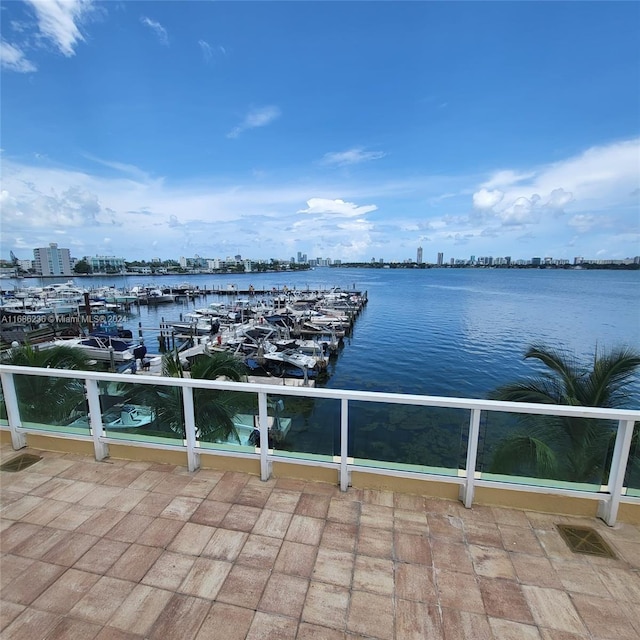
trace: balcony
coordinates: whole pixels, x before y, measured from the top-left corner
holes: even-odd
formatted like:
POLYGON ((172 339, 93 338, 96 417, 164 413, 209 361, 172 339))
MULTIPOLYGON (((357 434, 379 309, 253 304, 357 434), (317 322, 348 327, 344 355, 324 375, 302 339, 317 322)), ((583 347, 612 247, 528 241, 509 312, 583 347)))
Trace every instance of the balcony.
POLYGON ((43 459, 17 473, 2 471, 2 638, 232 638, 371 638, 403 640, 413 638, 637 638, 640 633, 640 538, 637 491, 630 485, 631 437, 638 412, 506 404, 481 401, 255 385, 135 376, 135 385, 159 385, 179 389, 184 413, 185 436, 171 441, 106 428, 101 403, 105 381, 122 382, 122 375, 2 367, 3 395, 7 413, 2 425, 1 463, 26 451, 43 459), (583 412, 593 419, 616 420, 616 445, 600 487, 522 477, 492 477, 478 469, 478 443, 485 414, 583 412), (203 442, 196 435, 192 400, 196 388, 255 394, 262 442, 268 442, 269 397, 286 395, 337 404, 337 441, 317 452, 203 442), (444 410, 465 413, 466 437, 461 439, 461 465, 441 467, 359 458, 353 416, 371 406, 388 416, 388 407, 409 405, 428 412, 444 410), (85 427, 23 422, 15 375, 79 379, 85 385, 89 411, 85 427), (615 559, 571 552, 557 526, 563 524, 592 528, 613 549, 615 559))

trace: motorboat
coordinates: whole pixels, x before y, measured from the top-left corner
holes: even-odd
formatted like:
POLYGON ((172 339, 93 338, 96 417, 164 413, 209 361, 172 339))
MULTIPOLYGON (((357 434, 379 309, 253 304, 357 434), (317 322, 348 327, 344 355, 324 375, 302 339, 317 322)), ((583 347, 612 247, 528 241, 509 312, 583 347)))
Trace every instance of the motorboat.
MULTIPOLYGON (((102 417, 102 422, 104 427, 107 431, 112 430, 117 430, 141 428, 145 427, 152 423, 155 419, 155 412, 150 408, 145 406, 133 404, 116 404, 103 412, 102 417)), ((88 413, 77 418, 65 426, 74 427, 89 428, 90 424, 90 418, 88 413)))

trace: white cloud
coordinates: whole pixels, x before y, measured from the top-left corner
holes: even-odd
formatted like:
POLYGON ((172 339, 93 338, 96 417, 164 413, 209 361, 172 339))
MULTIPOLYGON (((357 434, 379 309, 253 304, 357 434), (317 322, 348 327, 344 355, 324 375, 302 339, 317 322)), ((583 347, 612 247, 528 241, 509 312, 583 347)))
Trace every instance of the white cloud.
POLYGON ((198 46, 199 44, 204 60, 204 61, 208 63, 212 61, 213 55, 213 51, 210 45, 206 41, 202 39, 198 41, 198 46))
POLYGON ((502 200, 504 196, 503 192, 496 190, 491 191, 485 188, 483 188, 473 194, 473 204, 474 208, 482 210, 491 209, 495 206, 502 200))
POLYGON ((24 52, 16 46, 5 42, 0 42, 0 62, 2 69, 23 73, 33 72, 37 71, 37 67, 33 63, 26 59, 24 52))
POLYGON ((150 28, 156 35, 160 43, 165 46, 168 46, 169 44, 168 34, 165 28, 157 21, 145 16, 141 16, 140 20, 142 24, 150 28))
POLYGON ((371 205, 359 206, 353 203, 344 201, 340 199, 333 200, 322 198, 312 198, 307 201, 308 209, 299 210, 298 213, 319 215, 326 214, 336 215, 349 217, 356 216, 360 216, 373 211, 377 210, 377 206, 371 205))
POLYGON ((324 155, 322 161, 323 164, 332 164, 341 166, 357 164, 383 158, 386 153, 379 151, 366 151, 361 148, 357 147, 341 152, 329 152, 324 155))
POLYGON ((92 8, 92 0, 25 0, 33 9, 36 15, 39 30, 42 35, 56 46, 56 47, 66 58, 75 55, 74 47, 80 41, 85 41, 78 25, 82 19, 92 8))
POLYGON ((276 106, 271 105, 250 110, 242 122, 226 135, 229 138, 236 138, 243 132, 249 129, 265 126, 271 123, 281 115, 281 110, 276 106))
POLYGON ((623 205, 628 202, 630 193, 637 188, 640 181, 640 138, 591 148, 578 155, 561 161, 539 167, 529 172, 520 172, 513 170, 505 170, 497 172, 474 192, 472 198, 474 207, 494 216, 504 225, 521 225, 538 224, 549 214, 556 215, 564 213, 565 209, 576 215, 596 209, 609 209, 623 205))
POLYGON ((577 214, 572 217, 568 222, 569 225, 577 230, 582 233, 588 232, 590 230, 594 227, 596 223, 596 219, 593 215, 583 214, 577 214))

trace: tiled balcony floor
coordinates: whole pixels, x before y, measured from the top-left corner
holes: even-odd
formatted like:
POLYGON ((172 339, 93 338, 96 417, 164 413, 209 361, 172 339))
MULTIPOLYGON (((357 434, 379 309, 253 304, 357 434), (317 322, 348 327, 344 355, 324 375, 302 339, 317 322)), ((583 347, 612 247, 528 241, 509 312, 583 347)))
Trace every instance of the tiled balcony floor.
MULTIPOLYGON (((343 495, 334 486, 281 479, 265 483, 247 474, 203 470, 194 474, 172 466, 114 460, 99 463, 87 457, 40 452, 44 459, 19 473, 2 472, 1 589, 2 640, 30 639, 63 640, 191 640, 381 639, 560 640, 594 639, 633 640, 640 638, 640 530, 625 524, 611 529, 599 521, 480 506, 467 510, 459 503, 388 492, 352 490, 343 495), (560 522, 593 525, 620 555, 615 561, 571 553, 553 526, 560 522)), ((0 457, 4 462, 17 453, 3 444, 0 457)))

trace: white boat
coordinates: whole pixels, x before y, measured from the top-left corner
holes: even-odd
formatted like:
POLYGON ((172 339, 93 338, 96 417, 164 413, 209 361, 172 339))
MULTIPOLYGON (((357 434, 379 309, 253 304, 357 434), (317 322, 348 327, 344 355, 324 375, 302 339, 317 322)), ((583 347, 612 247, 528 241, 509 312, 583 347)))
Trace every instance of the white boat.
MULTIPOLYGON (((111 407, 103 412, 102 419, 103 424, 106 430, 118 430, 140 428, 144 427, 152 423, 155 418, 155 414, 151 408, 145 406, 132 404, 119 404, 111 407)), ((77 418, 66 426, 88 428, 90 425, 90 419, 88 413, 77 418)))

